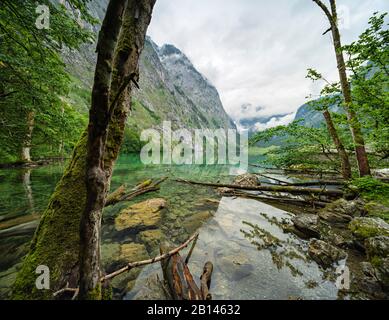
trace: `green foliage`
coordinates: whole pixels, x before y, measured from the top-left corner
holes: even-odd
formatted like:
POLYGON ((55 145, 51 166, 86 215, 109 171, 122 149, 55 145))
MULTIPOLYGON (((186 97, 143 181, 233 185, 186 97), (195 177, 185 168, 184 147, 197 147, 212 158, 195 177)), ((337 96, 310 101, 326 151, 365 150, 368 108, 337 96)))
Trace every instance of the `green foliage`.
POLYGON ((75 134, 79 133, 78 126, 86 121, 63 101, 69 93, 71 81, 61 57, 64 48, 76 49, 83 43, 92 39, 92 34, 80 25, 80 21, 91 23, 97 22, 87 13, 87 6, 88 0, 66 0, 67 7, 58 3, 47 0, 40 1, 39 5, 47 5, 50 10, 50 22, 49 29, 38 30, 35 23, 38 16, 36 12, 37 2, 32 0, 3 0, 0 9, 0 30, 1 34, 0 59, 0 116, 2 124, 0 131, 0 142, 2 146, 1 161, 17 159, 21 149, 26 142, 27 127, 27 115, 34 113, 34 122, 33 141, 28 141, 35 153, 34 146, 38 145, 50 150, 49 154, 57 154, 62 143, 70 148, 75 141, 75 134))
MULTIPOLYGON (((354 109, 361 124, 366 144, 371 153, 368 160, 375 166, 386 166, 385 159, 389 158, 389 43, 389 31, 385 22, 386 14, 375 13, 369 20, 369 26, 365 32, 361 34, 358 40, 349 45, 344 46, 343 50, 348 56, 347 68, 351 76, 351 83, 353 103, 350 107, 354 109)), ((280 137, 284 140, 282 147, 275 151, 270 152, 268 162, 276 166, 287 167, 293 166, 331 168, 339 171, 339 161, 333 152, 335 148, 324 125, 319 128, 305 128, 295 122, 289 125, 272 128, 256 134, 252 139, 252 143, 264 142, 269 141, 274 137, 280 137)), ((313 110, 320 112, 327 110, 331 112, 331 116, 339 137, 347 151, 352 152, 354 146, 349 129, 349 124, 345 114, 342 110, 342 105, 344 101, 339 82, 330 82, 319 72, 311 68, 307 72, 306 78, 316 81, 324 81, 324 87, 321 91, 319 98, 308 102, 309 107, 313 110)), ((350 157, 351 164, 355 166, 354 157, 350 157)))
POLYGON ((386 13, 382 14, 375 13, 369 20, 369 26, 366 31, 361 34, 358 40, 343 48, 349 58, 347 66, 352 75, 352 93, 355 104, 355 108, 364 127, 367 142, 383 157, 389 157, 389 90, 389 35, 388 24, 385 24, 386 13))
POLYGON ((365 199, 369 201, 378 201, 384 204, 389 205, 389 184, 381 181, 377 179, 370 177, 364 177, 360 178, 354 179, 351 183, 349 187, 356 191, 365 199))
POLYGON ((269 149, 265 163, 274 165, 283 168, 293 167, 304 168, 320 168, 325 169, 329 168, 337 170, 339 166, 332 154, 331 149, 332 147, 330 138, 325 128, 311 128, 301 125, 299 121, 295 121, 286 126, 279 126, 257 133, 251 138, 250 143, 252 144, 270 141, 274 137, 282 138, 283 143, 282 147, 269 149))

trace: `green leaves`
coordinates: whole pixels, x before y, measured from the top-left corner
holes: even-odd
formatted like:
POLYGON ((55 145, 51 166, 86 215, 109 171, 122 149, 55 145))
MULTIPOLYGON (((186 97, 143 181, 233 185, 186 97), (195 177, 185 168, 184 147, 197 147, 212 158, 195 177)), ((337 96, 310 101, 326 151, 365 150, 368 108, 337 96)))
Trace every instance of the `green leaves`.
POLYGON ((49 0, 43 0, 38 3, 47 6, 50 11, 49 29, 38 29, 35 24, 38 15, 36 12, 37 2, 32 0, 3 0, 0 9, 0 114, 2 121, 0 132, 0 142, 3 148, 9 153, 15 157, 24 143, 26 132, 26 119, 27 111, 34 111, 35 117, 35 127, 33 133, 33 146, 55 146, 48 149, 58 150, 58 145, 66 142, 69 136, 65 131, 72 132, 78 132, 74 126, 83 123, 78 115, 65 102, 63 98, 69 94, 71 81, 61 56, 64 49, 76 49, 83 43, 92 39, 92 33, 81 24, 93 24, 97 21, 87 12, 87 4, 90 0, 67 0, 65 6, 49 0))

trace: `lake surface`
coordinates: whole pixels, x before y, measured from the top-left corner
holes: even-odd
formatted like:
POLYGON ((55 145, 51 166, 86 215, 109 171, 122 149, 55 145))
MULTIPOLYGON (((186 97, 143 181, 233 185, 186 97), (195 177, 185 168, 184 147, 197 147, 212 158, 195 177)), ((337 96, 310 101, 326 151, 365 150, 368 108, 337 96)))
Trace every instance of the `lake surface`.
MULTIPOLYGON (((237 169, 226 165, 178 166, 173 165, 169 166, 143 165, 135 155, 121 157, 117 163, 112 180, 112 190, 125 183, 130 187, 151 178, 170 177, 162 184, 159 192, 144 195, 131 202, 120 203, 104 211, 103 234, 103 245, 119 246, 126 243, 139 242, 138 235, 118 233, 114 227, 114 217, 124 208, 131 204, 152 198, 163 198, 167 200, 168 205, 159 228, 168 240, 176 244, 183 242, 192 233, 187 223, 193 215, 203 216, 205 211, 210 217, 199 227, 200 235, 189 264, 190 270, 196 278, 201 275, 204 263, 209 260, 214 264, 211 292, 215 299, 336 299, 338 292, 334 283, 334 275, 324 271, 307 256, 307 242, 292 235, 283 233, 278 223, 289 220, 293 216, 291 212, 254 200, 239 198, 221 197, 213 188, 189 185, 176 182, 174 178, 190 179, 199 181, 230 182, 233 178, 230 173, 237 169)), ((0 226, 6 216, 29 226, 37 221, 36 217, 44 210, 50 196, 62 174, 64 164, 53 164, 48 166, 27 170, 20 169, 0 170, 0 226)), ((6 299, 21 260, 27 251, 33 232, 33 227, 30 233, 11 236, 0 237, 0 298, 6 299)), ((133 299, 142 287, 146 277, 161 271, 158 263, 139 270, 128 280, 132 284, 122 291, 120 298, 133 299)), ((150 255, 158 253, 158 248, 152 248, 150 255)), ((117 254, 113 250, 110 259, 115 260, 117 254)), ((250 167, 250 171, 256 171, 260 169, 250 167)), ((181 253, 184 257, 187 250, 181 253)))

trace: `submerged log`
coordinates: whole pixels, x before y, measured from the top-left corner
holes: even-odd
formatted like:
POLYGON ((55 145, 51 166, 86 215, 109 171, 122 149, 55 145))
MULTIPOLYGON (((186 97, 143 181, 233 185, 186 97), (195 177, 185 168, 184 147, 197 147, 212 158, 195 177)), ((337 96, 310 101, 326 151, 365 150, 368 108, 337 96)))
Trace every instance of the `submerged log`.
MULTIPOLYGON (((161 260, 161 265, 163 272, 164 278, 170 290, 170 293, 174 300, 211 300, 212 296, 209 292, 213 267, 212 262, 207 262, 204 267, 200 280, 201 278, 200 289, 194 280, 188 266, 179 253, 177 253, 167 259, 161 260)), ((162 254, 168 251, 169 247, 165 245, 161 245, 160 250, 162 254)))
POLYGON ((330 196, 337 197, 342 197, 344 193, 342 190, 335 189, 331 190, 326 188, 312 188, 293 186, 267 186, 263 185, 259 186, 242 186, 231 184, 212 183, 192 181, 181 179, 176 179, 175 181, 182 183, 197 185, 201 185, 220 188, 226 188, 242 190, 257 191, 280 192, 284 193, 297 194, 317 194, 330 196))
MULTIPOLYGON (((179 253, 178 253, 165 260, 161 260, 161 265, 163 272, 164 278, 167 283, 171 293, 172 297, 176 300, 203 300, 201 291, 195 282, 191 273, 188 267, 184 262, 182 258, 179 253)), ((166 247, 161 246, 160 250, 162 254, 168 250, 166 247)))

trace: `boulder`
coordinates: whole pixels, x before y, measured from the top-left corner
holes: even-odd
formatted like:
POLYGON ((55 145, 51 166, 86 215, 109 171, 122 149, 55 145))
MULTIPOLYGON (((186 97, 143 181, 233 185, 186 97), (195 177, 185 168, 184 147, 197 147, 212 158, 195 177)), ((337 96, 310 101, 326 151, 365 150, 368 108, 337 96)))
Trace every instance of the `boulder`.
POLYGON ((143 230, 148 229, 156 228, 160 222, 161 218, 161 210, 167 206, 166 200, 159 198, 154 199, 150 199, 133 205, 121 211, 115 219, 115 227, 117 231, 121 231, 127 229, 143 230))
POLYGON ((383 219, 387 222, 389 222, 389 207, 377 202, 372 201, 367 203, 366 202, 365 209, 367 211, 367 215, 373 217, 378 217, 383 219))
POLYGON ((344 199, 339 199, 331 203, 330 203, 324 208, 319 211, 319 217, 324 220, 330 223, 337 224, 346 224, 350 222, 353 218, 361 216, 365 214, 364 203, 363 201, 359 200, 348 201, 344 199))
POLYGON ((239 281, 248 276, 252 273, 254 269, 247 256, 242 253, 237 253, 221 257, 218 263, 218 267, 225 276, 232 281, 239 281))
POLYGON ((317 215, 311 214, 299 214, 292 219, 293 224, 296 229, 301 232, 308 237, 320 238, 320 234, 318 225, 319 221, 319 219, 317 215))
POLYGON ((378 265, 376 266, 375 267, 375 274, 377 278, 384 290, 384 291, 388 293, 389 291, 389 257, 385 257, 387 258, 382 259, 378 265))
POLYGON ((378 169, 372 170, 372 175, 377 178, 385 179, 389 179, 389 168, 386 168, 382 169, 378 169))
POLYGON ((381 236, 389 236, 389 224, 383 220, 379 218, 373 217, 375 218, 369 217, 360 217, 352 220, 349 224, 349 228, 352 232, 357 241, 363 241, 368 238, 372 237, 381 236))
MULTIPOLYGON (((123 266, 127 263, 139 261, 144 260, 150 258, 144 245, 136 243, 130 243, 121 245, 120 246, 118 254, 118 260, 115 267, 115 270, 123 266)), ((126 272, 116 277, 112 280, 111 284, 114 290, 115 297, 121 297, 127 292, 131 289, 135 282, 134 281, 137 277, 141 271, 141 268, 135 268, 127 272, 126 272)), ((109 272, 115 271, 113 270, 109 270, 109 272)))
POLYGON ((325 268, 331 267, 334 263, 346 258, 347 256, 345 252, 332 245, 321 240, 312 239, 309 244, 308 252, 311 258, 315 261, 320 265, 325 268))
POLYGON ((240 175, 234 178, 233 184, 241 186, 245 186, 249 187, 261 185, 260 184, 256 175, 248 173, 242 175, 240 175))
POLYGON ((137 236, 137 240, 145 245, 149 253, 154 252, 155 250, 159 248, 159 244, 165 239, 165 237, 163 233, 160 229, 153 229, 151 230, 147 230, 140 232, 137 236))
POLYGON ((375 237, 367 238, 364 243, 367 255, 370 261, 375 258, 385 258, 389 256, 389 236, 379 236, 375 237))
POLYGON ((186 232, 190 234, 194 233, 197 229, 201 227, 203 223, 213 216, 211 212, 212 211, 206 210, 205 211, 201 211, 194 214, 184 219, 181 225, 186 231, 186 232))

